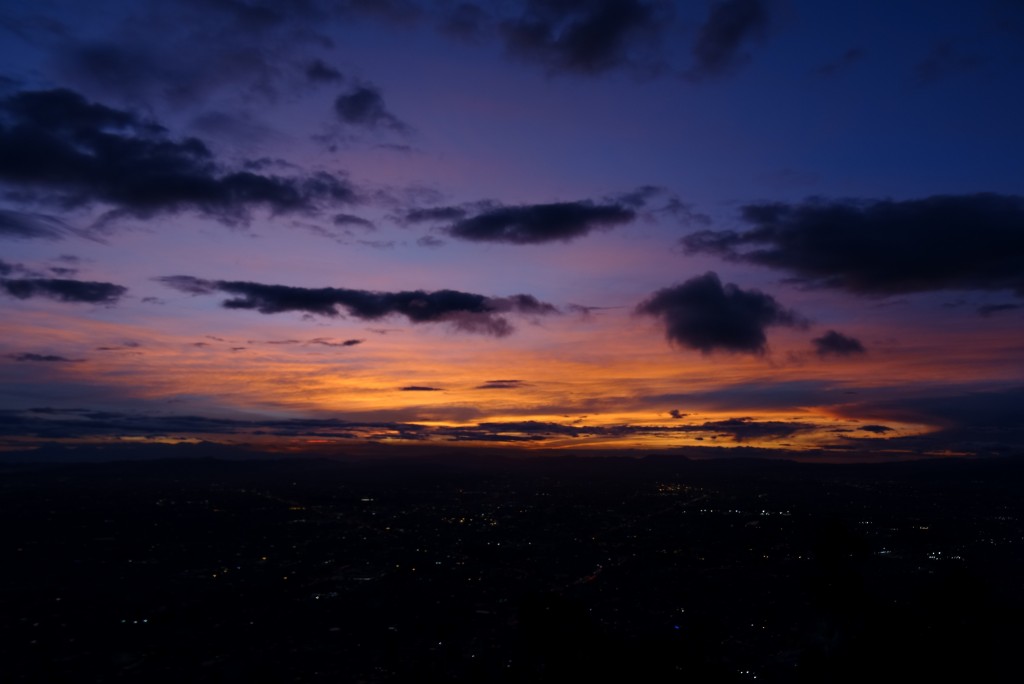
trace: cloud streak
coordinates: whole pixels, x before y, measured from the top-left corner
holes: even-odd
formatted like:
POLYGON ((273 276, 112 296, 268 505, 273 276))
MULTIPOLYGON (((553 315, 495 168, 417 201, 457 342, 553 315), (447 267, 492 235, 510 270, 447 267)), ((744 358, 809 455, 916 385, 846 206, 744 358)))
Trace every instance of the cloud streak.
POLYGON ((22 212, 0 209, 0 238, 59 240, 66 238, 68 234, 81 234, 60 219, 50 215, 27 212, 22 212))
POLYGON ((127 291, 126 287, 106 282, 86 281, 63 279, 24 278, 22 279, 0 279, 0 288, 12 297, 24 300, 39 297, 70 303, 116 304, 127 291))
POLYGON ((232 296, 221 304, 227 309, 252 309, 264 314, 296 312, 327 317, 347 315, 363 320, 373 321, 394 315, 403 316, 412 323, 447 323, 459 331, 501 337, 509 335, 514 329, 504 314, 549 315, 558 313, 557 308, 530 295, 520 294, 504 297, 492 297, 452 290, 381 292, 340 288, 309 288, 236 281, 206 280, 189 276, 179 275, 156 278, 159 282, 185 293, 196 295, 205 295, 221 292, 232 296))
POLYGON ((438 207, 411 210, 403 217, 406 222, 415 223, 452 221, 444 230, 450 237, 471 242, 489 242, 521 245, 571 241, 599 230, 607 230, 633 221, 637 218, 636 199, 597 203, 587 200, 567 202, 506 206, 485 203, 455 207, 438 207))
POLYGON ((514 379, 500 379, 496 380, 489 380, 478 386, 474 389, 491 390, 497 390, 518 389, 524 386, 525 384, 522 380, 514 379))
POLYGON ((725 72, 739 63, 743 58, 741 51, 744 45, 763 31, 767 24, 768 16, 762 0, 718 0, 712 6, 707 19, 700 29, 693 51, 695 65, 690 74, 695 77, 715 76, 725 72))
POLYGON ((834 330, 829 330, 822 336, 811 340, 816 352, 819 357, 827 357, 832 356, 845 357, 862 355, 866 352, 863 345, 858 339, 845 335, 834 330))
POLYGON ((758 421, 748 417, 731 418, 684 425, 623 425, 601 426, 573 425, 536 420, 483 422, 467 426, 424 425, 402 422, 372 422, 309 418, 251 421, 184 415, 154 415, 72 408, 41 407, 22 411, 0 410, 0 437, 30 435, 43 439, 73 439, 135 435, 250 437, 313 437, 372 440, 385 436, 390 440, 408 441, 538 443, 553 438, 568 438, 572 439, 651 436, 670 439, 679 435, 689 435, 699 440, 725 438, 737 443, 770 439, 779 439, 818 429, 814 424, 797 421, 758 421))
POLYGON ((388 129, 401 133, 407 133, 411 128, 389 111, 384 102, 382 95, 376 87, 366 84, 361 84, 352 88, 337 97, 334 103, 334 110, 339 120, 346 125, 372 129, 388 129))
POLYGON ((44 354, 27 352, 23 353, 8 354, 8 357, 15 361, 22 362, 55 363, 77 363, 82 361, 79 359, 72 359, 58 355, 44 354))
POLYGON ((649 58, 649 47, 659 34, 670 8, 667 3, 632 0, 530 0, 520 15, 503 21, 500 27, 508 52, 515 56, 544 64, 549 70, 593 74, 598 74, 617 67, 632 65, 649 58))

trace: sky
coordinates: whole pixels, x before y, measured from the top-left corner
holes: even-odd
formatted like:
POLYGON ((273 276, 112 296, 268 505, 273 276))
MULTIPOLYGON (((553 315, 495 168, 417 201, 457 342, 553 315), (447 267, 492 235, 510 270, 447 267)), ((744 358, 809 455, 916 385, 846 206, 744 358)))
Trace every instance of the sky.
POLYGON ((0 13, 0 451, 208 442, 292 453, 408 446, 789 455, 836 461, 1024 454, 1024 5, 1019 0, 819 2, 807 0, 510 0, 482 3, 435 0, 95 0, 4 0, 0 13))

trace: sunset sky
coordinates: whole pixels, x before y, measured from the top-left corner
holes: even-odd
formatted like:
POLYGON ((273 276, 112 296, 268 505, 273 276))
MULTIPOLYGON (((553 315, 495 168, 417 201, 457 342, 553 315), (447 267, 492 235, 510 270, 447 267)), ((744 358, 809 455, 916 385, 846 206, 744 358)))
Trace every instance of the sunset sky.
POLYGON ((376 444, 566 449, 752 447, 835 460, 1019 453, 1024 447, 1024 5, 1017 0, 856 2, 795 0, 510 0, 488 3, 416 0, 34 0, 0 6, 0 450, 131 442, 220 443, 289 451, 362 448, 376 444))

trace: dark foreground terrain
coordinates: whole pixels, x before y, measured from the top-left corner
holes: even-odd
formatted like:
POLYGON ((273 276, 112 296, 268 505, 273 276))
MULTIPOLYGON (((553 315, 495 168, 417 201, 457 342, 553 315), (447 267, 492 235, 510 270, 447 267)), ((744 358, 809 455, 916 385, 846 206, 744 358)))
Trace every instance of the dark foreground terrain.
POLYGON ((926 462, 872 466, 833 466, 751 461, 691 462, 681 458, 607 459, 484 459, 464 457, 411 462, 173 460, 4 467, 0 471, 0 680, 51 682, 586 682, 734 682, 1021 681, 1024 592, 1024 469, 1014 461, 926 462))

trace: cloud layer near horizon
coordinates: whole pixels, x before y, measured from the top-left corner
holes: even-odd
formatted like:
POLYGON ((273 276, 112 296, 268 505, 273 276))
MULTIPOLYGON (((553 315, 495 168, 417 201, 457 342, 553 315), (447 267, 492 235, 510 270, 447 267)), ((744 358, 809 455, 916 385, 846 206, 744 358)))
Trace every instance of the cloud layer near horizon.
POLYGON ((9 4, 0 20, 0 249, 0 409, 87 407, 89 420, 138 425, 133 438, 161 429, 160 416, 193 416, 209 425, 227 416, 270 426, 266 436, 300 449, 318 430, 274 421, 333 419, 330 435, 574 447, 584 444, 645 449, 704 443, 851 453, 934 450, 995 454, 1014 441, 1006 404, 1024 380, 1024 175, 1024 97, 1017 81, 1024 58, 1024 9, 1012 2, 928 4, 917 13, 880 3, 866 25, 862 3, 758 0, 379 0, 187 0, 104 0, 102 8, 72 0, 9 4), (999 424, 964 418, 976 396, 999 411, 999 424))

